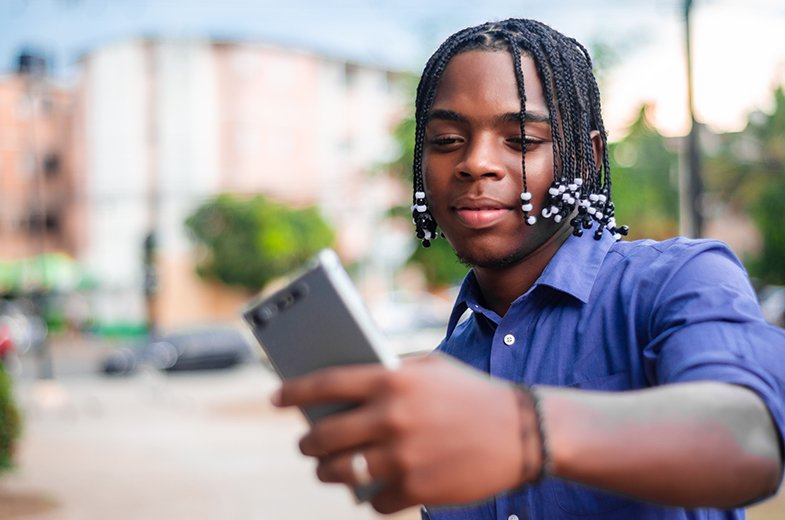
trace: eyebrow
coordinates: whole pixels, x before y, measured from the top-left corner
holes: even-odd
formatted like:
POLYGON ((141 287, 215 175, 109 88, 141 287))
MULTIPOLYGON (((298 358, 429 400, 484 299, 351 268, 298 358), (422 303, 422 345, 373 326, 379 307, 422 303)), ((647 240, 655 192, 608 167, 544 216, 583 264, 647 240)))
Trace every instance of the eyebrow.
MULTIPOLYGON (((468 120, 464 115, 451 110, 441 109, 433 109, 428 116, 427 121, 438 120, 460 122, 467 122, 468 120)), ((547 113, 527 111, 524 114, 526 122, 541 123, 550 123, 550 119, 547 113)), ((510 112, 493 117, 495 122, 500 123, 519 122, 520 112, 510 112)))

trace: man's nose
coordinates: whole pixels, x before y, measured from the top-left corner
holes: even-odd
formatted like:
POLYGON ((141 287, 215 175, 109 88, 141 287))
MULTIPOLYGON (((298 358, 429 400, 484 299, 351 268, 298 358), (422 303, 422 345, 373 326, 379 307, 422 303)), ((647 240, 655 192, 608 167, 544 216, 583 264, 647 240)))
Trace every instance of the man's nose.
POLYGON ((481 178, 501 178, 506 174, 502 160, 502 150, 498 149, 504 143, 499 143, 496 139, 491 136, 486 136, 480 135, 470 141, 469 145, 465 148, 465 153, 462 159, 456 166, 456 175, 465 179, 477 180, 481 178))

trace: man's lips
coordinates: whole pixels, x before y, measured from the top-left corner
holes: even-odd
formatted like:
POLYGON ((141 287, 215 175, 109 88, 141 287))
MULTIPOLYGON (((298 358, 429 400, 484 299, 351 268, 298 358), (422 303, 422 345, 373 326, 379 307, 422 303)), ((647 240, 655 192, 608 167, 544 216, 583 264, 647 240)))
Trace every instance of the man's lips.
POLYGON ((497 201, 485 200, 474 200, 461 202, 453 206, 455 212, 459 220, 466 226, 472 228, 483 228, 494 224, 509 212, 511 208, 497 201))

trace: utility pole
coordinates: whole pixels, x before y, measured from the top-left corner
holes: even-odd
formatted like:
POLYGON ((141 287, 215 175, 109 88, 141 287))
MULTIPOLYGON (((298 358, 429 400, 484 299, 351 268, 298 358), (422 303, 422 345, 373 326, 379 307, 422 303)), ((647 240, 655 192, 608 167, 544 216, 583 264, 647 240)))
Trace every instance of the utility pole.
MULTIPOLYGON (((24 52, 19 55, 17 72, 23 78, 29 112, 29 135, 28 153, 31 158, 34 187, 34 204, 28 219, 29 233, 35 234, 36 252, 33 259, 39 263, 40 274, 39 287, 34 288, 29 296, 38 316, 44 321, 49 301, 49 293, 46 258, 48 250, 47 234, 49 230, 47 224, 48 207, 47 192, 43 169, 41 163, 40 145, 37 125, 41 112, 39 108, 46 85, 46 57, 32 52, 24 52)), ((33 346, 36 354, 38 378, 48 380, 54 377, 52 357, 47 333, 45 333, 37 345, 33 346)))
POLYGON ((700 145, 700 125, 696 119, 694 111, 694 94, 691 40, 691 12, 693 5, 693 0, 684 0, 685 39, 688 107, 691 125, 686 141, 686 149, 682 155, 679 179, 679 222, 680 234, 688 237, 697 238, 702 235, 703 220, 701 204, 702 198, 701 154, 700 145))
POLYGON ((151 341, 158 336, 160 331, 158 297, 159 282, 158 271, 158 225, 160 210, 160 197, 158 169, 158 114, 156 82, 158 78, 156 62, 156 44, 152 41, 148 41, 145 46, 146 68, 146 96, 147 146, 148 160, 146 205, 147 219, 147 230, 142 244, 143 254, 143 286, 148 336, 151 341))

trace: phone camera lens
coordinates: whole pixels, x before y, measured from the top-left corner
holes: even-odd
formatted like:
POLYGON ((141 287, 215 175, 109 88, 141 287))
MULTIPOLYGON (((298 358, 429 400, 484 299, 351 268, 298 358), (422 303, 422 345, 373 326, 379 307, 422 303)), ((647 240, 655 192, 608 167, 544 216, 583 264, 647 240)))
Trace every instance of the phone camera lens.
POLYGON ((293 300, 297 300, 303 297, 308 293, 309 289, 308 285, 304 283, 299 283, 293 287, 290 294, 293 300))
POLYGON ((262 327, 266 325, 274 315, 276 311, 275 307, 269 305, 265 305, 265 306, 261 308, 254 314, 253 319, 254 322, 257 326, 262 327))
POLYGON ((289 307, 294 303, 295 299, 293 294, 289 293, 283 296, 282 298, 278 300, 277 305, 279 310, 283 310, 289 307))

